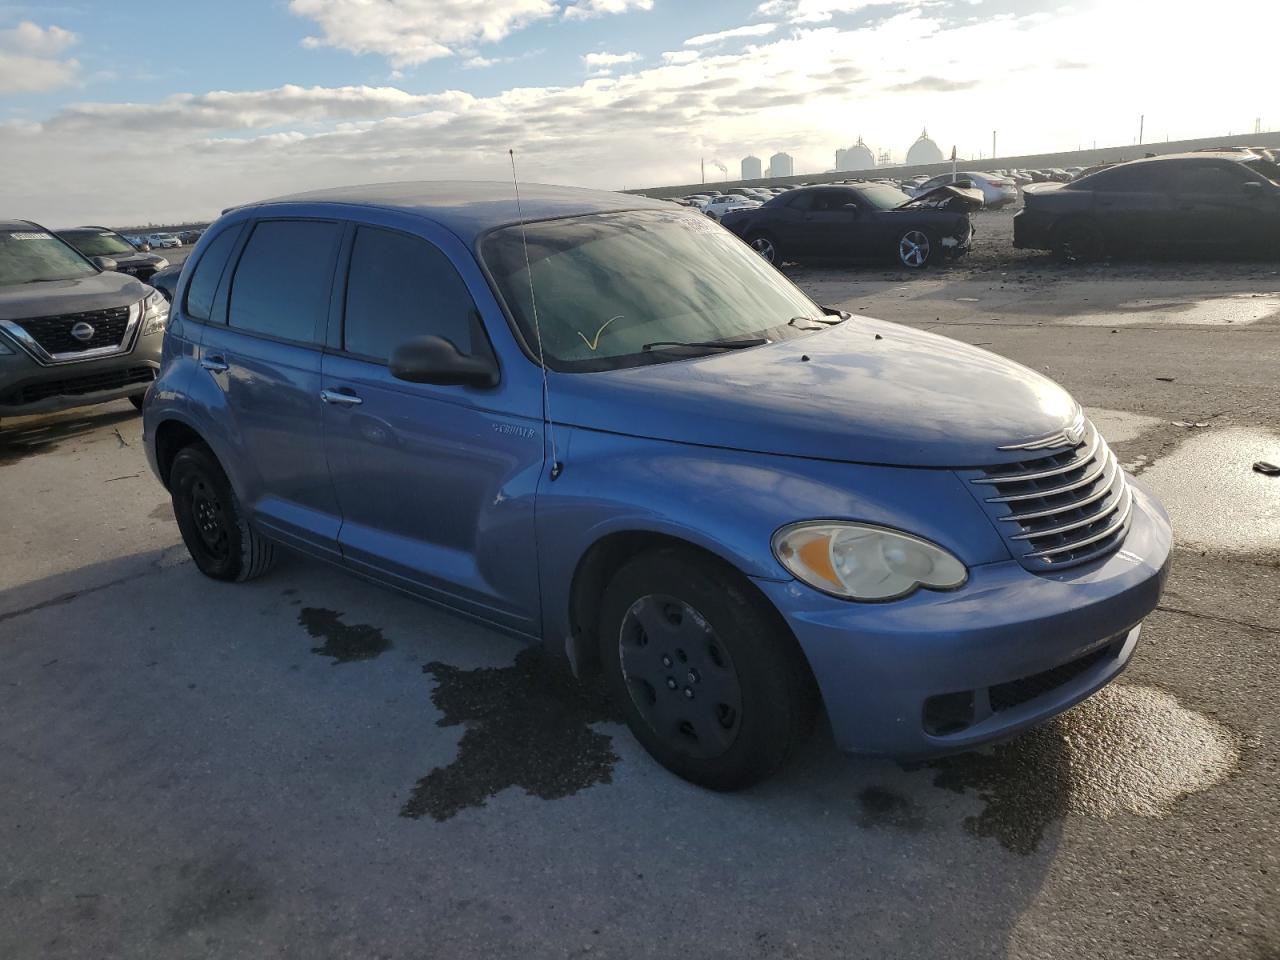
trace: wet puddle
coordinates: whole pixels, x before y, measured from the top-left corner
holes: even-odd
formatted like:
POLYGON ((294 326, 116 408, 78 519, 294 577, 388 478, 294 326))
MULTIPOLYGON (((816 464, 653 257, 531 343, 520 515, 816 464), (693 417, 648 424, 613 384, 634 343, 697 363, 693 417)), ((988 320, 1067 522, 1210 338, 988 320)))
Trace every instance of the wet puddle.
POLYGON ((333 658, 333 665, 376 658, 391 647, 391 642, 383 636, 381 629, 367 624, 348 625, 342 622, 343 613, 326 609, 306 607, 299 612, 298 621, 313 638, 323 638, 324 642, 322 646, 312 648, 312 653, 333 658))
POLYGON ((1118 327, 1128 325, 1248 325, 1280 314, 1280 292, 1269 292, 1256 294, 1241 294, 1210 298, 1148 298, 1120 303, 1103 312, 1075 314, 1066 318, 1070 324, 1081 325, 1118 327))
POLYGON ((603 692, 574 678, 563 661, 548 655, 542 648, 532 646, 521 651, 510 667, 462 669, 438 662, 427 663, 422 670, 435 680, 431 701, 442 712, 439 727, 466 726, 453 762, 434 769, 418 782, 400 814, 412 819, 427 816, 443 822, 469 807, 479 807, 502 790, 517 787, 541 799, 560 799, 597 784, 610 784, 617 759, 610 736, 591 729, 591 724, 622 719, 603 692))
POLYGON ((1244 553, 1275 550, 1280 546, 1280 478, 1264 476, 1251 468, 1256 461, 1280 462, 1280 436, 1267 431, 1248 428, 1229 428, 1195 433, 1174 451, 1146 468, 1141 476, 1166 506, 1173 522, 1175 541, 1180 545, 1244 553))
POLYGON ((1037 849, 1047 828, 1070 813, 1106 819, 1122 812, 1155 819, 1170 815, 1178 799, 1207 789, 1225 780, 1240 762, 1236 741, 1230 730, 1208 717, 1184 707, 1174 696, 1153 687, 1116 684, 1106 688, 1065 714, 1015 740, 983 751, 946 757, 909 768, 933 770, 935 786, 960 793, 974 792, 983 800, 983 811, 965 820, 965 828, 976 836, 993 838, 1013 852, 1028 855, 1037 849))

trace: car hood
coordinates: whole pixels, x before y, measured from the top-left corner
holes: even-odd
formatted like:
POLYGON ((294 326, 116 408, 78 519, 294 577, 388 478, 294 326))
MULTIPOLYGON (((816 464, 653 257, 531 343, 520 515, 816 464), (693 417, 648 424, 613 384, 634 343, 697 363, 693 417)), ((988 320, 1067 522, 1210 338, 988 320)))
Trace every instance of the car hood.
POLYGON ((148 294, 148 288, 134 277, 117 272, 105 272, 80 278, 0 287, 0 320, 19 321, 36 317, 83 312, 127 305, 139 301, 148 294))
POLYGON ((965 206, 975 209, 981 208, 985 202, 985 197, 981 189, 960 187, 953 185, 943 185, 916 196, 895 209, 909 209, 926 206, 934 206, 951 201, 958 201, 965 206))
POLYGON ((558 423, 618 434, 763 453, 869 464, 945 468, 971 467, 1017 461, 1020 455, 997 448, 1047 436, 1069 425, 1080 409, 1068 393, 1050 379, 1002 357, 948 338, 883 321, 856 316, 840 325, 808 336, 692 359, 590 374, 553 374, 549 387, 553 416, 558 423))
POLYGON ((1040 196, 1057 192, 1062 190, 1065 184, 1058 182, 1046 181, 1042 182, 1026 184, 1023 188, 1024 195, 1040 196))

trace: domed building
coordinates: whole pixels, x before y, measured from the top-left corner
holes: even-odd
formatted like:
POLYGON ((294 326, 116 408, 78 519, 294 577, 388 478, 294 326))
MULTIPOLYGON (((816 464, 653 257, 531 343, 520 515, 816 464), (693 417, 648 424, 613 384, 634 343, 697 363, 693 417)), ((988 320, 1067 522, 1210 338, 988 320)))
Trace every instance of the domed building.
POLYGON ((927 128, 922 131, 920 138, 912 145, 907 154, 906 161, 907 166, 941 163, 945 158, 942 151, 933 140, 928 137, 927 128))
POLYGON ((870 169, 876 167, 876 157, 860 135, 857 142, 852 148, 836 150, 836 171, 858 171, 870 169))

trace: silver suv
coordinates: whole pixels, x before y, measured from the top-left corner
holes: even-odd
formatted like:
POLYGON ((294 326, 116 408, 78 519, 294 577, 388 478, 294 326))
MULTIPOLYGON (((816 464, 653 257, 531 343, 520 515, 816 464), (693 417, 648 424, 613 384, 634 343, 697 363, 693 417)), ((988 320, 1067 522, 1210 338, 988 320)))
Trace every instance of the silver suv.
POLYGON ((159 367, 162 336, 168 317, 168 301, 149 286, 131 276, 115 272, 116 262, 106 257, 87 258, 63 240, 31 221, 0 221, 0 417, 50 412, 70 407, 129 398, 138 408, 159 367))

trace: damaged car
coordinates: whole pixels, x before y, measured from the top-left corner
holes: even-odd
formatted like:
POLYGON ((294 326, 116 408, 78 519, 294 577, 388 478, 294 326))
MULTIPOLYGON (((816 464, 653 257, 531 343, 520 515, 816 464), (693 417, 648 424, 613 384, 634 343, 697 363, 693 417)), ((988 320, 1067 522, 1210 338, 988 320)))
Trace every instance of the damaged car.
POLYGON ((1273 255, 1280 251, 1280 185, 1268 175, 1275 168, 1266 157, 1253 151, 1230 150, 1166 155, 1115 164, 1065 184, 1048 183, 1030 186, 1024 192, 1024 209, 1014 217, 1014 244, 1016 248, 1050 250, 1067 261, 1093 261, 1108 257, 1125 257, 1151 251, 1171 253, 1273 255))
MULTIPOLYGON (((1162 506, 1120 463, 1074 399, 1045 375, 951 338, 820 306, 726 231, 699 214, 640 196, 530 185, 518 203, 509 184, 433 182, 340 188, 239 207, 213 225, 178 278, 160 376, 143 410, 146 449, 197 569, 216 581, 245 581, 267 572, 278 548, 289 547, 540 645, 588 684, 603 683, 643 747, 676 775, 714 789, 744 788, 780 768, 822 715, 841 750, 909 757, 969 749, 1042 723, 1103 687, 1123 671, 1165 583, 1172 534, 1162 506)), ((944 208, 903 212, 904 228, 956 230, 965 213, 944 208)), ((219 588, 217 603, 246 602, 219 588)))
POLYGON ((895 187, 874 183, 852 183, 802 188, 791 191, 753 210, 727 212, 720 222, 773 265, 811 259, 892 260, 909 269, 920 269, 968 252, 974 232, 970 213, 983 207, 983 194, 976 189, 947 185, 913 198, 895 187))

